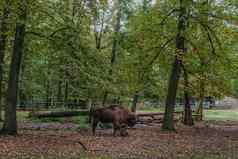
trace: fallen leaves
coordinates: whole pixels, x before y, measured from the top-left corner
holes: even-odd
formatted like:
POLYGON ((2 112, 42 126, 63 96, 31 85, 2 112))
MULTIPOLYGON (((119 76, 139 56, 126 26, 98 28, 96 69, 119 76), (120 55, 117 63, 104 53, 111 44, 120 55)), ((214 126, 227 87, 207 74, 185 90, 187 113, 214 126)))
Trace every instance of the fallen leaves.
POLYGON ((70 125, 53 123, 49 124, 40 124, 36 125, 32 123, 21 123, 19 134, 18 136, 0 136, 0 158, 22 158, 26 159, 31 158, 36 159, 40 158, 45 159, 58 158, 75 159, 81 156, 92 158, 111 158, 185 158, 192 157, 197 155, 202 156, 213 156, 223 158, 234 158, 234 156, 238 156, 238 124, 214 123, 207 125, 199 123, 199 126, 192 127, 180 126, 177 129, 177 133, 172 133, 160 132, 160 125, 141 127, 129 130, 129 137, 112 137, 112 129, 104 130, 98 130, 96 137, 92 136, 90 130, 78 131, 77 125, 69 124, 70 125), (80 142, 87 147, 87 151, 84 150, 80 142))

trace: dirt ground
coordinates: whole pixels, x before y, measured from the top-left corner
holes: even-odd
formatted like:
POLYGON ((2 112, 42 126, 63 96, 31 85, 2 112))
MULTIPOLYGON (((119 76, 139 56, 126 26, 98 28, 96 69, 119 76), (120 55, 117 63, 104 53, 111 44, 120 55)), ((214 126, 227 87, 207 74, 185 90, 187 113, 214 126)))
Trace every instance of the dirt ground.
POLYGON ((21 123, 19 124, 20 130, 18 135, 14 137, 10 136, 0 136, 0 158, 18 158, 22 159, 39 158, 45 159, 62 158, 76 159, 77 158, 100 158, 104 159, 111 158, 127 158, 144 159, 177 158, 188 159, 186 158, 205 159, 234 159, 238 158, 238 122, 211 122, 207 123, 198 123, 193 127, 188 127, 181 125, 177 125, 177 133, 170 133, 161 131, 160 125, 148 126, 136 126, 136 128, 129 129, 129 137, 112 137, 112 130, 97 130, 97 134, 96 137, 92 136, 91 131, 87 129, 78 129, 76 124, 57 124, 53 123, 43 124, 21 123), (86 146, 87 151, 83 150, 82 145, 79 143, 81 142, 86 146))

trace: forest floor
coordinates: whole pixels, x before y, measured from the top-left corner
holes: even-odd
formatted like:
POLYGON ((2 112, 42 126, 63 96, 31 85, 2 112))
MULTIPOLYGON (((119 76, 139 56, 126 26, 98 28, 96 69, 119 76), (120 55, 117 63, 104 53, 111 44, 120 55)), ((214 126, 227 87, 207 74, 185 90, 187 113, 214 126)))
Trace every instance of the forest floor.
POLYGON ((19 135, 15 136, 0 136, 0 159, 11 159, 15 158, 20 159, 101 159, 123 158, 146 159, 165 159, 169 158, 173 159, 177 158, 186 159, 234 159, 238 158, 238 122, 234 121, 209 121, 197 123, 192 127, 187 127, 177 123, 177 132, 175 133, 162 132, 160 128, 161 125, 148 126, 138 125, 135 128, 129 129, 129 137, 113 137, 111 129, 102 130, 102 129, 97 130, 97 136, 92 136, 90 129, 84 128, 85 129, 79 128, 77 124, 71 123, 33 123, 29 121, 21 121, 19 124, 19 135), (87 151, 84 150, 79 142, 81 142, 86 146, 87 151))

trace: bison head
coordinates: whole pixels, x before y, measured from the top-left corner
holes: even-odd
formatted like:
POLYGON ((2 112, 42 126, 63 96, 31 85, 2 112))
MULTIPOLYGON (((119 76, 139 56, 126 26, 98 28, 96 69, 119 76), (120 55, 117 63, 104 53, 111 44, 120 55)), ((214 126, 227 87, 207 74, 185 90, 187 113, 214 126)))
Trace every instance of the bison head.
POLYGON ((134 113, 130 113, 127 120, 127 123, 129 127, 133 127, 136 123, 137 122, 137 118, 135 114, 134 113))

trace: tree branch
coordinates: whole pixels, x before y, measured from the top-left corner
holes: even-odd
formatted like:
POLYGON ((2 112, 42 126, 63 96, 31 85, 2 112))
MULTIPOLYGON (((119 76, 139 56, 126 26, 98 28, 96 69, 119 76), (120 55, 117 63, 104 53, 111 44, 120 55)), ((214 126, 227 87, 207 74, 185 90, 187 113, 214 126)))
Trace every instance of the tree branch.
POLYGON ((159 25, 163 25, 170 15, 171 16, 174 12, 178 12, 180 10, 176 8, 174 9, 172 9, 162 20, 159 24, 159 25))
MULTIPOLYGON (((159 56, 161 53, 165 48, 168 44, 174 40, 174 36, 173 38, 167 40, 160 48, 160 49, 150 62, 149 61, 148 66, 151 66, 159 56)), ((159 47, 156 47, 152 49, 158 48, 159 47)))

